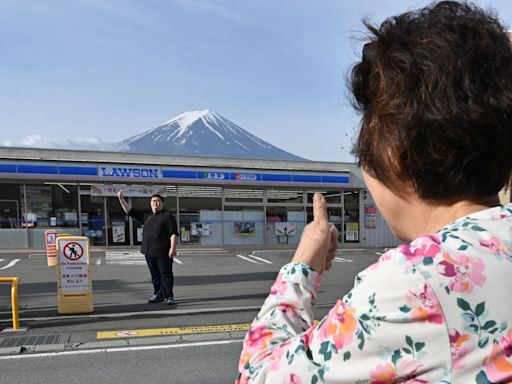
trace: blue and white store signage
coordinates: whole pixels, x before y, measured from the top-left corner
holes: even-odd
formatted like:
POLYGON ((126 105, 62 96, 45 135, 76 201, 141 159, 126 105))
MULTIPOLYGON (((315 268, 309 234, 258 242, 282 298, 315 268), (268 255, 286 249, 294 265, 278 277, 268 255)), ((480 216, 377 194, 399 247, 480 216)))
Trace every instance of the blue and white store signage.
POLYGON ((0 178, 10 178, 14 177, 44 180, 54 179, 63 180, 67 179, 76 181, 85 180, 89 181, 121 183, 128 182, 160 183, 177 183, 243 185, 314 185, 345 187, 350 185, 350 172, 331 172, 283 171, 235 169, 220 169, 212 168, 190 167, 141 166, 132 164, 74 163, 64 163, 40 161, 5 161, 0 163, 0 178))

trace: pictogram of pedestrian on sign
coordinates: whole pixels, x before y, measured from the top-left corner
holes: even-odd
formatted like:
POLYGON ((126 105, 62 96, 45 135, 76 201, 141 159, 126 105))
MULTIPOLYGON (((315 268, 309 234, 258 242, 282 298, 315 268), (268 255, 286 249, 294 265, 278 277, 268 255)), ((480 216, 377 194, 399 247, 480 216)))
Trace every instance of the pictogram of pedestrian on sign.
POLYGON ((63 253, 66 258, 73 261, 81 258, 84 252, 82 245, 76 242, 70 242, 65 245, 63 249, 63 253))
POLYGON ((55 244, 56 242, 56 233, 52 232, 50 232, 46 234, 46 243, 49 244, 55 244))

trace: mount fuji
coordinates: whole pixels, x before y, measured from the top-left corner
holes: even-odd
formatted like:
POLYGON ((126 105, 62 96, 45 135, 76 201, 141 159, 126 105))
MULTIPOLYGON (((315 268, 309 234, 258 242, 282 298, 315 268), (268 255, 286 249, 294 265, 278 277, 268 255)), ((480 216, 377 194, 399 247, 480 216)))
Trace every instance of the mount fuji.
POLYGON ((121 143, 128 146, 130 152, 213 157, 234 157, 287 160, 305 160, 300 157, 285 151, 260 139, 224 117, 210 110, 186 112, 157 127, 140 134, 125 139, 121 143))

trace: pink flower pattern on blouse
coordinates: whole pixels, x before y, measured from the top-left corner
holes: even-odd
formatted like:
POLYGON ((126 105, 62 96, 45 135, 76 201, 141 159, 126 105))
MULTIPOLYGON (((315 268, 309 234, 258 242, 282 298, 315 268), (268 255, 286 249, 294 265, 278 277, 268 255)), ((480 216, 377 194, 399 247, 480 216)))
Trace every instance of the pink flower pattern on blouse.
POLYGON ((485 365, 485 371, 486 375, 491 382, 500 382, 505 376, 510 380, 512 377, 512 329, 510 329, 507 334, 502 337, 498 342, 493 344, 492 352, 490 357, 486 358, 485 365))
POLYGON ((331 340, 337 349, 339 349, 346 345, 350 344, 355 336, 358 326, 357 319, 355 315, 355 309, 348 306, 341 301, 338 301, 334 307, 327 316, 325 320, 318 328, 317 336, 319 340, 331 340))
POLYGON ((444 260, 437 264, 437 269, 440 274, 451 278, 449 285, 450 290, 461 293, 465 292, 469 293, 473 290, 474 286, 483 286, 486 280, 486 278, 483 272, 485 266, 483 262, 480 258, 475 258, 462 254, 451 255, 447 254, 443 254, 443 258, 444 260))
POLYGON ((417 361, 413 359, 403 360, 396 365, 391 362, 387 362, 383 364, 378 364, 374 370, 370 371, 371 383, 374 384, 402 383, 421 384, 427 383, 427 381, 417 378, 417 371, 421 368, 421 364, 417 361))
POLYGON ((445 321, 442 315, 441 306, 435 294, 431 289, 428 284, 424 284, 423 289, 419 291, 410 290, 406 296, 406 306, 410 308, 411 312, 411 317, 419 321, 426 321, 438 324, 442 324, 445 321))
POLYGON ((469 334, 461 334, 455 330, 449 334, 451 349, 453 368, 456 370, 460 370, 464 368, 466 355, 471 351, 472 347, 473 346, 469 345, 471 338, 469 334))
MULTIPOLYGON (((512 254, 512 243, 506 244, 499 239, 494 236, 486 240, 480 240, 480 245, 487 248, 492 253, 496 255, 497 257, 502 258, 510 257, 510 254, 512 254)), ((509 259, 512 261, 512 258, 509 259)))
MULTIPOLYGON (((320 290, 321 276, 305 264, 290 263, 283 266, 270 293, 245 338, 236 383, 301 384, 337 383, 341 384, 358 383, 467 384, 512 383, 512 277, 512 204, 488 209, 457 220, 436 233, 422 235, 408 245, 401 245, 385 253, 378 262, 357 275, 355 285, 349 293, 339 300, 323 319, 314 325, 314 307, 320 290)), ((335 268, 327 273, 337 273, 335 268)))

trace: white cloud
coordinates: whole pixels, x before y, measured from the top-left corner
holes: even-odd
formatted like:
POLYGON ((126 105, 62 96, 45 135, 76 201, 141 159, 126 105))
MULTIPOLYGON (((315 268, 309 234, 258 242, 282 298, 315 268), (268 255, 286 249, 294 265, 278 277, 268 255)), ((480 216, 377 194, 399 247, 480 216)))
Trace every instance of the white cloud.
POLYGON ((79 137, 75 139, 68 139, 45 137, 36 134, 34 135, 30 135, 23 137, 20 141, 10 140, 2 142, 1 145, 7 147, 20 147, 43 148, 74 150, 114 151, 116 152, 128 150, 128 145, 122 143, 116 142, 113 143, 103 142, 94 137, 87 138, 79 137))

